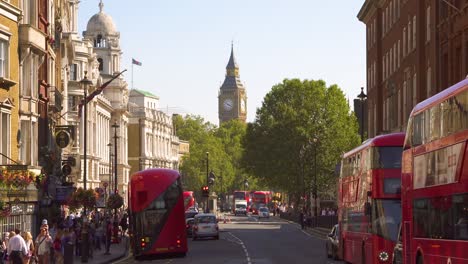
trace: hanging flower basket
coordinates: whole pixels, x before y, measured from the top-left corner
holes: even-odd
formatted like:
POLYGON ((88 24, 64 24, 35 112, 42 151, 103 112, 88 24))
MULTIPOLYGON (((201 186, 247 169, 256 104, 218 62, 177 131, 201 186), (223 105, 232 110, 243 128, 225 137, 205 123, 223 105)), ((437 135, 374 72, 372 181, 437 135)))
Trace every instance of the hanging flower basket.
POLYGON ((111 194, 108 199, 107 203, 107 207, 110 209, 117 209, 123 206, 123 197, 121 196, 117 193, 113 194, 111 194))
POLYGON ((2 219, 9 216, 11 213, 11 208, 8 206, 2 201, 0 201, 0 219, 2 219))
POLYGON ((25 188, 32 182, 34 181, 36 176, 33 172, 26 170, 1 170, 0 173, 0 185, 5 187, 8 188, 14 188, 18 189, 25 188))
POLYGON ((71 211, 75 211, 80 208, 83 207, 92 208, 96 205, 96 201, 97 193, 93 190, 91 189, 85 190, 82 188, 78 188, 71 196, 67 204, 69 207, 71 211))
POLYGON ((39 190, 41 189, 45 189, 48 177, 46 174, 40 174, 36 176, 35 179, 34 183, 36 188, 39 190))

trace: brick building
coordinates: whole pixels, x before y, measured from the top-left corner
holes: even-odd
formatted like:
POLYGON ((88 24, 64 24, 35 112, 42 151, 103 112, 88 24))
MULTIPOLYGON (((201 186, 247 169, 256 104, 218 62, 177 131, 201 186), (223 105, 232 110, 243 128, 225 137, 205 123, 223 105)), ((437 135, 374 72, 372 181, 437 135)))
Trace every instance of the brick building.
POLYGON ((405 130, 408 117, 413 107, 419 102, 462 80, 468 72, 468 0, 366 0, 358 14, 358 19, 366 24, 368 119, 368 131, 369 137, 384 133, 405 130))

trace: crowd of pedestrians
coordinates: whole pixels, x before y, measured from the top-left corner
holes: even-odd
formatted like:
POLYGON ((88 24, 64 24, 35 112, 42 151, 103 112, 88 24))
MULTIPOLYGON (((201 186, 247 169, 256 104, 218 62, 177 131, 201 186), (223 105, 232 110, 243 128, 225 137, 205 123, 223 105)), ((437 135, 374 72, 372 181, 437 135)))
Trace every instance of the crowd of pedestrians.
POLYGON ((110 254, 110 248, 112 243, 119 243, 122 235, 128 229, 128 214, 120 213, 115 216, 105 215, 100 212, 92 212, 90 216, 85 219, 71 215, 53 222, 49 226, 49 222, 46 219, 42 220, 38 235, 34 240, 30 231, 22 232, 18 228, 13 231, 4 233, 0 240, 0 264, 60 264, 64 263, 64 256, 66 249, 68 255, 73 254, 76 256, 81 256, 83 239, 87 239, 89 252, 87 257, 92 258, 96 251, 105 254, 110 254))

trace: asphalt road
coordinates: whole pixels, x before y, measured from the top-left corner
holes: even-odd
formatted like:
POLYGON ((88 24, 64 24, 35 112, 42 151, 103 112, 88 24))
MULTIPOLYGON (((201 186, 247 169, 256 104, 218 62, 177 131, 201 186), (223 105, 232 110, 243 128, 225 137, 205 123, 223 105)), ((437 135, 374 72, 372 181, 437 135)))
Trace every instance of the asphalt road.
POLYGON ((189 251, 185 258, 167 258, 163 259, 153 258, 137 261, 130 257, 115 263, 153 263, 182 264, 189 263, 218 264, 222 263, 231 264, 271 264, 316 263, 321 264, 323 263, 332 264, 340 262, 327 259, 325 252, 325 242, 323 239, 307 233, 301 230, 297 224, 290 223, 277 218, 271 217, 268 219, 259 219, 255 216, 240 217, 228 216, 231 219, 225 224, 220 221, 220 240, 207 240, 188 241, 189 251))

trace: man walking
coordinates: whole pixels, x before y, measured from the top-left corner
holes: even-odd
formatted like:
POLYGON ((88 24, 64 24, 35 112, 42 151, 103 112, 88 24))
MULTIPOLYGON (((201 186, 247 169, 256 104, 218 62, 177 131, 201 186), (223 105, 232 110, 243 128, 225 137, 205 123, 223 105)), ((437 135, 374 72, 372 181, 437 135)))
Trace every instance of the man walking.
POLYGON ((20 230, 16 229, 15 230, 15 235, 9 239, 8 253, 12 264, 22 264, 23 262, 23 256, 27 256, 28 254, 28 249, 26 245, 25 241, 20 235, 20 230))

